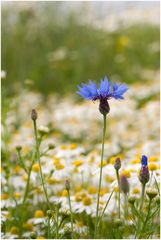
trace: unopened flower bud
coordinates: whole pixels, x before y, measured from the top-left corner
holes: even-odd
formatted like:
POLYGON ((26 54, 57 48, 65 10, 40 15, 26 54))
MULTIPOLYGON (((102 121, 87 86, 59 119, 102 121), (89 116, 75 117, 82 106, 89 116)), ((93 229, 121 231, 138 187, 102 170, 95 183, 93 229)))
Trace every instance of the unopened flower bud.
POLYGON ((17 147, 16 145, 16 149, 18 152, 22 150, 22 146, 18 145, 17 147))
POLYGON ((65 187, 68 192, 70 189, 70 184, 69 180, 66 180, 65 183, 65 187))
POLYGON ((121 167, 121 161, 119 157, 115 159, 114 168, 118 171, 121 167))
POLYGON ((101 114, 105 115, 109 113, 110 109, 109 104, 107 100, 108 99, 100 99, 99 110, 101 114))
POLYGON ((44 135, 49 133, 49 128, 46 126, 41 125, 38 129, 38 130, 40 134, 44 135))
POLYGON ((31 114, 31 118, 34 122, 36 120, 38 116, 37 117, 37 113, 35 109, 32 109, 31 114))
POLYGON ((133 205, 135 203, 136 199, 136 197, 135 196, 131 196, 128 198, 128 202, 133 205))
POLYGON ((51 143, 48 144, 48 149, 52 150, 53 149, 55 148, 55 145, 51 143))
POLYGON ((120 178, 120 185, 121 189, 125 195, 126 194, 129 192, 129 183, 125 175, 121 175, 120 178))
POLYGON ((31 232, 30 235, 31 240, 32 239, 36 239, 37 235, 36 232, 31 232))
POLYGON ((150 199, 152 199, 156 197, 158 193, 156 189, 150 188, 149 187, 146 191, 146 193, 150 199))
POLYGON ((117 226, 118 227, 122 225, 122 221, 118 218, 117 219, 116 218, 114 222, 115 226, 117 226))
POLYGON ((55 211, 49 210, 47 210, 47 216, 50 218, 53 216, 54 212, 55 211))
POLYGON ((140 172, 139 179, 142 184, 146 184, 149 180, 149 173, 148 166, 142 166, 140 172))

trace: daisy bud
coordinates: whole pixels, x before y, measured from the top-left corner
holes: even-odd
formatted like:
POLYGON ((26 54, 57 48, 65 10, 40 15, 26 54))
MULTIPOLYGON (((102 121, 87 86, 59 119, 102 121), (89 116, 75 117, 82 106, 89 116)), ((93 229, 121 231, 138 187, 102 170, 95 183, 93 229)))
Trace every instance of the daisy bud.
POLYGON ((118 218, 114 220, 115 227, 116 226, 118 227, 122 225, 122 221, 118 218))
POLYGON ((100 99, 99 110, 101 114, 105 115, 109 113, 110 109, 109 104, 107 100, 108 99, 100 99))
POLYGON ((31 240, 32 239, 36 239, 37 235, 36 232, 31 232, 30 235, 31 240))
POLYGON ((41 125, 38 129, 39 133, 42 135, 48 134, 49 132, 49 128, 46 126, 41 125))
POLYGON ((129 192, 129 183, 125 175, 121 175, 120 178, 120 185, 121 189, 125 195, 126 194, 129 192))
POLYGON ((35 120, 36 122, 37 116, 38 118, 37 113, 35 109, 32 109, 31 114, 31 118, 34 122, 35 120))
POLYGON ((149 173, 148 166, 142 166, 140 172, 139 179, 142 184, 146 184, 149 180, 149 173))
POLYGON ((121 161, 119 157, 115 159, 114 168, 118 171, 121 167, 121 161))
POLYGON ((156 197, 158 193, 156 189, 150 188, 149 187, 146 191, 146 193, 150 199, 152 199, 156 197))
POLYGON ((131 196, 128 198, 128 202, 133 205, 135 203, 136 199, 136 197, 135 196, 131 196))
POLYGON ((65 183, 65 187, 68 192, 70 189, 70 184, 69 180, 66 180, 65 183))
POLYGON ((50 218, 53 216, 54 212, 52 210, 48 210, 47 212, 47 216, 50 218))
POLYGON ((51 143, 48 144, 48 149, 52 150, 53 149, 55 148, 55 145, 51 143))
POLYGON ((22 146, 18 145, 17 147, 16 145, 16 149, 18 152, 22 150, 22 146))

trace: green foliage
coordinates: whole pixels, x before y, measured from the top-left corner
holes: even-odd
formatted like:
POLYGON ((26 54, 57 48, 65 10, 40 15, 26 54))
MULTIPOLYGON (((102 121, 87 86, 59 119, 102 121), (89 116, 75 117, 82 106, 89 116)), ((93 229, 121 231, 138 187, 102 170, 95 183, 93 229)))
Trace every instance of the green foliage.
POLYGON ((146 80, 142 73, 144 69, 150 69, 154 70, 159 68, 159 27, 146 24, 135 25, 126 28, 120 25, 118 29, 112 32, 94 28, 91 24, 82 24, 80 18, 83 13, 76 14, 72 13, 67 16, 63 16, 61 9, 61 5, 55 2, 47 5, 37 4, 25 9, 5 8, 2 9, 2 69, 6 70, 7 76, 3 85, 10 93, 17 92, 18 87, 17 83, 23 87, 27 79, 33 80, 33 84, 29 87, 40 91, 45 94, 52 92, 56 92, 60 94, 65 94, 75 90, 78 83, 90 79, 98 79, 108 74, 110 78, 129 83, 146 80))

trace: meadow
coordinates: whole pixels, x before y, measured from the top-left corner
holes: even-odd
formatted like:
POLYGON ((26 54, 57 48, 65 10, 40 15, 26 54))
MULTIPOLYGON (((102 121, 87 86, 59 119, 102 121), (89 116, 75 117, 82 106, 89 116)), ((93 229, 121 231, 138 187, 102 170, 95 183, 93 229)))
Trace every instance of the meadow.
MULTIPOLYGON (((61 18, 61 3, 52 3, 20 8, 3 8, 2 15, 2 67, 3 71, 2 86, 2 120, 1 207, 1 239, 160 239, 160 196, 159 123, 159 26, 151 24, 120 25, 117 29, 110 31, 99 29, 90 24, 83 24, 81 20, 83 10, 69 14, 61 18), (110 111, 101 114, 99 110, 100 94, 97 100, 93 99, 83 99, 77 93, 77 85, 88 83, 88 78, 98 84, 104 76, 118 84, 127 84, 128 88, 123 100, 118 101, 112 94, 109 99, 110 111), (106 130, 102 119, 106 116, 106 130), (102 170, 101 185, 100 174, 102 170)), ((101 91, 107 90, 105 86, 101 91)))

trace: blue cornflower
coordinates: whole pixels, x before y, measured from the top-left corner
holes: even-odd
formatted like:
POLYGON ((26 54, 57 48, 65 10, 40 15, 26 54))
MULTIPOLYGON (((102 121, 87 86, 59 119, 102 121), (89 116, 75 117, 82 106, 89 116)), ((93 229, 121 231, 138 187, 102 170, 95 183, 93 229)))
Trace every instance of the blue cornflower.
POLYGON ((141 162, 142 166, 147 166, 148 165, 148 161, 147 163, 148 159, 147 156, 143 155, 142 154, 141 162))
POLYGON ((139 177, 140 182, 145 185, 149 180, 149 175, 148 164, 148 160, 147 156, 143 155, 142 154, 141 163, 141 167, 139 177))
POLYGON ((85 99, 92 100, 94 101, 98 99, 100 100, 100 104, 99 109, 102 114, 107 114, 109 111, 110 110, 109 105, 107 100, 113 98, 117 100, 119 100, 124 99, 123 95, 128 89, 129 88, 125 85, 127 84, 121 84, 113 83, 113 84, 109 81, 107 77, 103 77, 105 78, 101 80, 98 86, 98 89, 96 84, 90 80, 89 81, 88 85, 83 83, 82 84, 81 88, 79 85, 78 87, 79 91, 76 93, 80 95, 85 99))
POLYGON ((89 85, 82 83, 82 87, 78 86, 79 91, 76 93, 80 95, 85 99, 91 100, 95 100, 99 99, 99 100, 103 99, 107 99, 107 100, 111 98, 120 99, 124 99, 123 95, 128 89, 129 88, 125 85, 127 84, 121 84, 113 83, 113 86, 111 87, 112 84, 111 83, 108 79, 106 76, 105 78, 101 80, 99 85, 97 89, 97 87, 95 83, 90 80, 89 80, 89 85))

